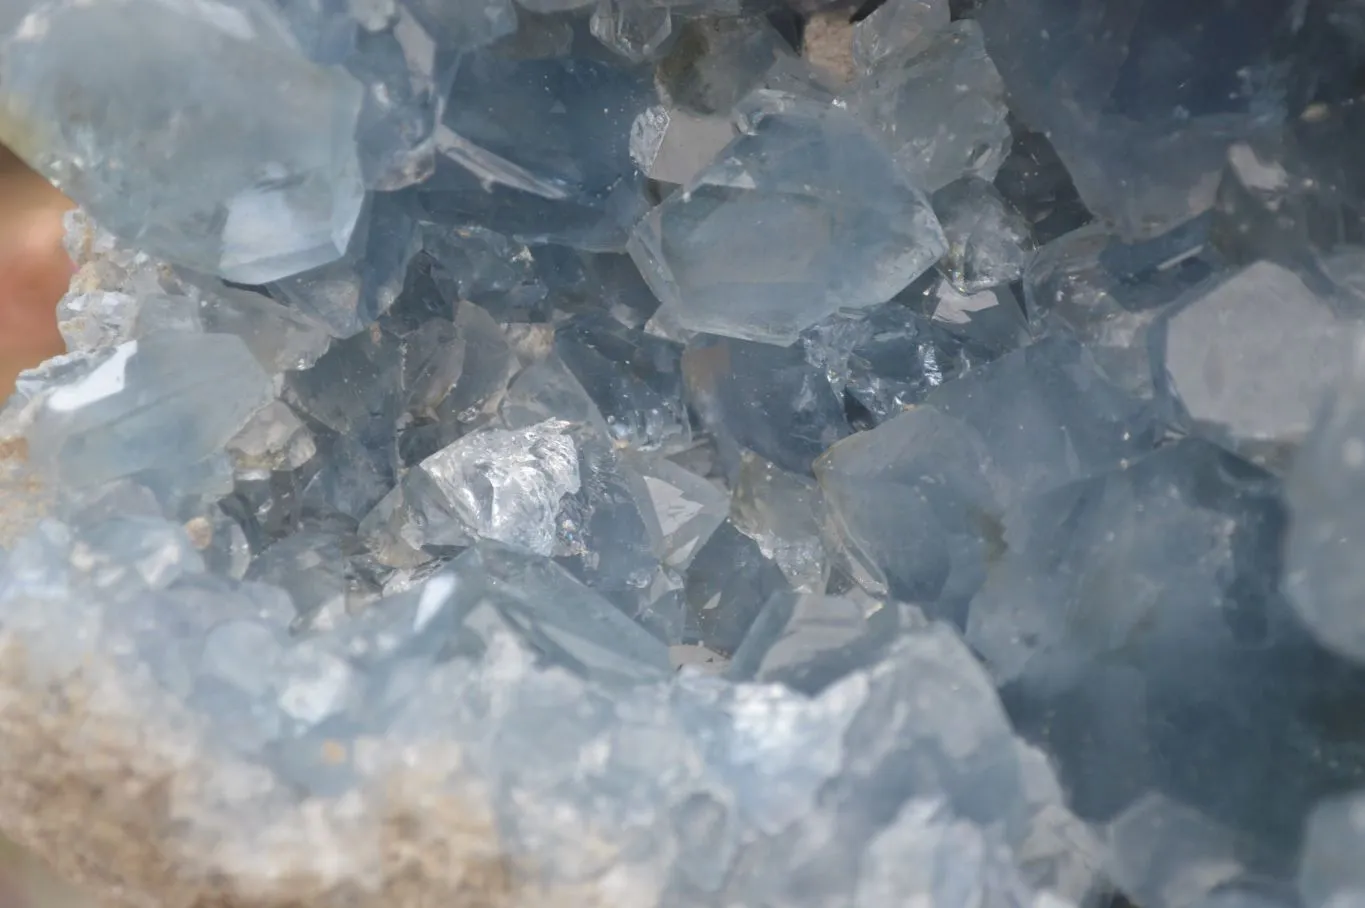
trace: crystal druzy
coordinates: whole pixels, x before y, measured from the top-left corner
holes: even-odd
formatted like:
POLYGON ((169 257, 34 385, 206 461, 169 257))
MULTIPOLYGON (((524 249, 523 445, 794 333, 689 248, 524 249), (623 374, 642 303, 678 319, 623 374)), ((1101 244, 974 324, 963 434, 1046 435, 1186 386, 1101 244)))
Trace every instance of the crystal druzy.
POLYGON ((1178 2, 1171 0, 890 0, 876 5, 720 0, 13 0, 0 11, 0 137, 80 205, 66 223, 76 273, 57 315, 69 352, 23 374, 0 416, 0 827, 124 905, 540 905, 787 908, 1344 908, 1365 897, 1365 179, 1360 164, 1365 17, 1357 0, 1178 2))

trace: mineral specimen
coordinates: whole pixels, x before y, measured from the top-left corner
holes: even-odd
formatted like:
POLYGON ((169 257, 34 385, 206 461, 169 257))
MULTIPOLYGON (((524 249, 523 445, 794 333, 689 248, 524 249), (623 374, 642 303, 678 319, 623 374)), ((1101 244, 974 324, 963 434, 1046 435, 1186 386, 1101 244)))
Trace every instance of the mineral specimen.
POLYGON ((1365 601, 1365 244, 1359 88, 1365 20, 1348 0, 1245 4, 1040 0, 739 3, 727 0, 22 0, 0 10, 0 137, 83 205, 66 224, 75 273, 57 314, 68 352, 20 376, 0 423, 0 828, 116 905, 878 908, 1338 908, 1361 902, 1365 601), (811 64, 817 57, 850 78, 835 86, 811 64))
POLYGON ((842 307, 884 303, 927 269, 944 251, 943 234, 923 194, 895 172, 893 163, 853 119, 835 107, 779 96, 750 120, 752 132, 738 137, 684 188, 651 211, 634 230, 629 252, 677 324, 686 329, 778 344, 794 342, 799 331, 842 307))

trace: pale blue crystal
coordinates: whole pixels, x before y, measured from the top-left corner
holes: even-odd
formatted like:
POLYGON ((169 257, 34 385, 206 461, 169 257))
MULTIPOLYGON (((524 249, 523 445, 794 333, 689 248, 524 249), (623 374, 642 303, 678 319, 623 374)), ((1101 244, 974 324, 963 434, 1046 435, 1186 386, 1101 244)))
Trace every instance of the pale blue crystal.
POLYGON ((340 260, 269 285, 272 296, 302 311, 337 337, 350 337, 372 324, 391 306, 402 288, 408 263, 417 250, 416 224, 391 195, 375 198, 351 235, 351 246, 340 260))
POLYGON ((1145 243, 1125 244, 1101 226, 1087 226, 1063 235, 1040 248, 1024 273, 1023 289, 1031 319, 1070 333, 1086 346, 1109 378, 1140 397, 1152 397, 1155 391, 1149 340, 1151 326, 1163 310, 1186 291, 1212 276, 1220 264, 1207 248, 1206 222, 1192 222, 1145 243))
POLYGON ((894 598, 935 605, 934 612, 960 619, 963 606, 983 580, 986 566, 1001 553, 1002 518, 1012 504, 1088 475, 1103 472, 1152 448, 1156 427, 1138 404, 1105 382, 1083 350, 1073 342, 1051 338, 1006 356, 941 386, 918 407, 835 445, 815 464, 836 539, 873 586, 889 590, 894 598))
POLYGON ((682 363, 690 401, 704 425, 715 437, 725 471, 733 476, 738 470, 742 451, 750 450, 786 470, 801 474, 809 474, 812 461, 835 442, 851 433, 839 398, 828 383, 824 372, 808 364, 799 346, 785 347, 701 334, 686 349, 682 363))
POLYGON ((83 206, 105 227, 170 261, 245 283, 263 283, 331 262, 344 252, 364 197, 353 138, 360 104, 360 86, 343 72, 309 63, 292 44, 274 11, 264 6, 118 0, 95 6, 62 1, 38 7, 5 41, 0 71, 3 136, 25 158, 83 206), (112 46, 143 46, 136 68, 106 49, 112 46))
POLYGON ((578 491, 581 485, 577 446, 567 433, 568 423, 553 419, 515 432, 492 428, 472 433, 423 461, 405 478, 404 497, 411 514, 405 534, 413 544, 466 545, 478 538, 493 539, 543 555, 552 554, 562 498, 578 491))
POLYGON ((271 382, 241 340, 229 335, 158 334, 117 346, 91 363, 87 373, 50 387, 28 437, 34 458, 63 482, 75 487, 93 485, 146 470, 188 466, 219 451, 271 397, 271 382))
POLYGON ((1345 352, 1343 329, 1351 324, 1340 319, 1332 299, 1313 292, 1298 275, 1270 262, 1258 262, 1194 288, 1156 322, 1151 339, 1159 392, 1174 409, 1178 419, 1191 429, 1261 463, 1282 464, 1306 434, 1326 392, 1342 369, 1345 352))
POLYGON ((686 571, 684 592, 687 608, 686 639, 723 655, 730 655, 739 647, 765 603, 773 593, 790 588, 781 569, 763 554, 757 543, 743 533, 727 519, 709 537, 696 553, 686 571))
POLYGON ((680 346, 626 327, 606 315, 582 314, 558 326, 555 333, 555 351, 597 406, 608 426, 614 441, 642 451, 684 447, 691 439, 691 426, 684 401, 680 346))
POLYGON ((1356 659, 1365 658, 1365 627, 1358 605, 1365 588, 1365 571, 1358 556, 1358 545, 1365 536, 1365 521, 1357 504, 1365 487, 1365 401, 1359 390, 1365 374, 1365 347, 1357 337, 1342 375, 1326 399, 1313 428, 1294 459, 1286 490, 1293 519, 1287 539, 1285 589, 1304 621, 1324 645, 1356 659))
POLYGON ((949 25, 950 13, 948 0, 888 0, 857 24, 853 31, 852 49, 853 61, 859 72, 865 75, 880 61, 895 54, 914 55, 925 48, 933 40, 935 32, 949 25))
POLYGON ((1019 213, 1013 210, 995 187, 981 178, 968 177, 946 185, 933 194, 931 200, 946 237, 948 250, 938 266, 958 292, 969 293, 1009 284, 1021 276, 1033 250, 1033 243, 1028 224, 1019 213))
POLYGON ((979 24, 971 20, 960 20, 933 32, 908 55, 893 54, 883 59, 848 90, 849 107, 870 126, 878 130, 912 184, 930 193, 970 174, 988 180, 993 179, 1010 148, 1011 134, 1006 120, 1005 89, 995 65, 987 54, 979 24))
POLYGON ((893 163, 860 126, 843 111, 814 102, 778 100, 774 107, 750 118, 752 132, 736 139, 682 191, 653 209, 632 234, 630 253, 671 317, 681 328, 779 344, 792 343, 801 330, 842 307, 884 303, 922 273, 946 250, 943 235, 923 195, 895 173, 893 163))
POLYGON ((738 681, 778 682, 812 695, 842 677, 875 664, 901 631, 897 607, 887 605, 870 614, 854 599, 816 593, 774 592, 760 611, 731 660, 727 675, 738 681))

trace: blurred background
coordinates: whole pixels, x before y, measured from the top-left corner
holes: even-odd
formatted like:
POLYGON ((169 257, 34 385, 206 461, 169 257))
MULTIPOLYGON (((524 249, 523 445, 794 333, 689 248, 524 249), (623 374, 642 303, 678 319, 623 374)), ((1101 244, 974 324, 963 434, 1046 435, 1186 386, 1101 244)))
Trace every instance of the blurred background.
MULTIPOLYGON (((68 283, 71 267, 62 247, 62 214, 71 204, 41 178, 28 169, 6 149, 0 146, 0 402, 10 394, 16 374, 65 349, 56 327, 55 308, 68 283)), ((85 898, 54 880, 42 867, 10 843, 0 837, 0 908, 92 908, 85 898)))
POLYGON ((70 206, 66 199, 4 148, 0 146, 0 399, 9 396, 16 373, 64 350, 56 326, 54 308, 67 286, 71 267, 62 247, 62 213, 70 206))

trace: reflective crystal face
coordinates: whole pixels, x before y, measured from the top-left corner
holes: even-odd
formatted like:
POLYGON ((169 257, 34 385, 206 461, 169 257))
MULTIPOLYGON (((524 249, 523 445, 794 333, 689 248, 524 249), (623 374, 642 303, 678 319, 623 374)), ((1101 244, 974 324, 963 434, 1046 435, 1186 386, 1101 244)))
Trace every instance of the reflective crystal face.
POLYGON ((1346 908, 1360 903, 1365 694, 1365 327, 1365 120, 1358 95, 1365 26, 1353 2, 1180 3, 1175 0, 892 0, 855 9, 808 0, 758 6, 719 0, 50 0, 0 12, 0 137, 80 203, 65 225, 75 274, 56 314, 69 351, 21 375, 0 420, 0 829, 113 904, 767 908, 1346 908))
POLYGON ((944 252, 944 236, 924 196, 901 177, 870 135, 840 110, 812 103, 778 100, 772 110, 760 113, 750 134, 742 135, 719 152, 713 164, 646 216, 633 233, 629 252, 677 325, 685 329, 777 344, 792 343, 799 331, 844 306, 864 306, 885 302, 921 274, 944 252))

